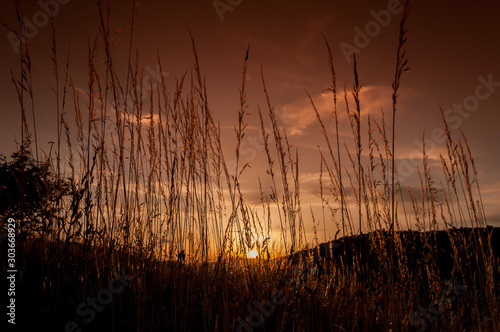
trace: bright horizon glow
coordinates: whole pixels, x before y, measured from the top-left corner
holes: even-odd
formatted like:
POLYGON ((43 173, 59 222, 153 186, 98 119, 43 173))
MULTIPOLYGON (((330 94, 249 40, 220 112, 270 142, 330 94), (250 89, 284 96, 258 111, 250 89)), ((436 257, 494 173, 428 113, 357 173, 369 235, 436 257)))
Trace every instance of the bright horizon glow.
POLYGON ((249 258, 253 258, 251 259, 257 258, 258 254, 257 250, 251 250, 247 252, 247 257, 249 258))

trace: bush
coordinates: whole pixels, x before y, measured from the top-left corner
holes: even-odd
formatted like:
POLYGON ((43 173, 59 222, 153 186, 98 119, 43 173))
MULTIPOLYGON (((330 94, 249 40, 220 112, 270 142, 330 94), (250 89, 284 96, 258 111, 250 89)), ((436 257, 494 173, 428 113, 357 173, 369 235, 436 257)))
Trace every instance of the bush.
POLYGON ((21 236, 36 236, 42 234, 46 234, 51 231, 54 222, 60 222, 61 220, 57 213, 60 209, 58 202, 68 191, 68 184, 64 181, 58 181, 56 175, 51 171, 50 162, 46 161, 41 162, 34 159, 28 147, 24 145, 16 152, 12 153, 10 162, 5 156, 0 153, 0 215, 4 218, 14 218, 18 223, 21 236))

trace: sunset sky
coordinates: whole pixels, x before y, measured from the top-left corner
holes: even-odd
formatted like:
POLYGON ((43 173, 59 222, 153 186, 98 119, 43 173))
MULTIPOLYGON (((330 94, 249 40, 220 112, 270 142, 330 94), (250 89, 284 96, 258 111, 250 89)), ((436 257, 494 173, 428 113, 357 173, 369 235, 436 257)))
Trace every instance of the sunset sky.
MULTIPOLYGON (((198 1, 142 0, 137 9, 137 20, 133 38, 134 53, 138 48, 141 64, 148 73, 161 77, 157 67, 157 49, 160 53, 165 78, 169 88, 175 87, 175 81, 193 66, 194 59, 187 26, 191 31, 196 42, 201 69, 206 78, 210 108, 221 123, 226 160, 234 158, 234 127, 237 123, 242 67, 246 49, 250 48, 247 81, 249 112, 247 132, 242 149, 242 158, 253 166, 246 171, 242 184, 248 202, 258 203, 260 195, 254 184, 265 177, 265 154, 259 143, 257 104, 266 109, 260 73, 262 66, 269 94, 293 145, 299 152, 303 214, 309 217, 309 204, 316 208, 322 202, 317 198, 320 157, 316 147, 326 148, 317 121, 304 89, 311 94, 333 138, 334 126, 329 114, 332 110, 331 95, 322 91, 331 85, 327 51, 320 31, 328 38, 333 54, 339 91, 345 85, 349 93, 353 84, 353 65, 348 50, 357 52, 358 72, 362 88, 361 97, 362 135, 366 142, 368 114, 378 121, 382 109, 390 131, 392 82, 394 77, 398 36, 403 4, 396 0, 328 1, 282 1, 244 0, 198 1)), ((403 76, 397 116, 396 147, 400 163, 419 165, 413 158, 421 158, 420 142, 424 129, 431 143, 432 132, 442 127, 440 107, 447 113, 454 137, 460 136, 460 126, 469 141, 479 172, 479 181, 489 225, 500 226, 500 25, 498 21, 500 3, 491 0, 467 1, 450 1, 413 0, 409 16, 407 50, 410 69, 403 76)), ((39 147, 45 151, 50 149, 49 141, 57 140, 54 103, 52 68, 50 60, 51 28, 44 19, 42 2, 24 0, 24 14, 28 20, 38 24, 30 37, 39 147)), ((76 86, 86 87, 88 41, 95 38, 99 24, 96 2, 87 0, 61 0, 54 17, 61 64, 70 43, 71 47, 70 73, 76 86)), ((19 77, 19 55, 7 28, 2 27, 0 72, 1 154, 10 155, 15 149, 15 141, 20 142, 20 113, 15 89, 11 81, 11 71, 19 77)), ((111 1, 113 30, 124 29, 114 34, 118 45, 114 52, 119 75, 126 75, 132 1, 111 1)), ((1 0, 0 18, 8 26, 16 28, 15 9, 12 0, 1 0)), ((339 103, 341 139, 352 145, 352 136, 343 103, 339 103)), ((438 142, 435 148, 428 146, 431 163, 440 166, 439 153, 444 151, 444 145, 438 142)), ((410 172, 402 181, 402 187, 418 187, 416 172, 410 172)), ((334 225, 327 225, 327 234, 334 234, 334 225)))

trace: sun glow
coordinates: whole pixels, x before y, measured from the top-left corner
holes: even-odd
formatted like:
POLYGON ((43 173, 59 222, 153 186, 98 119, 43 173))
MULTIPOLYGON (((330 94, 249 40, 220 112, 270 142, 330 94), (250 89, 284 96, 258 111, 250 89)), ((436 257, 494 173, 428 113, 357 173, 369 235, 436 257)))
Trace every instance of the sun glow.
POLYGON ((257 258, 258 254, 257 250, 251 250, 247 252, 247 257, 250 258, 257 258))

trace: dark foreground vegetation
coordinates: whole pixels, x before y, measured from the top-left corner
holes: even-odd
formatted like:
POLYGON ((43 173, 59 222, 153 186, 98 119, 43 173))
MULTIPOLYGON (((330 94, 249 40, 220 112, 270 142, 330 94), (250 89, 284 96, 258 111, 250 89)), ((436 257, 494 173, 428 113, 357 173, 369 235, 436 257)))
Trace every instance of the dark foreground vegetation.
MULTIPOLYGON (((500 257, 500 228, 467 228, 424 233, 409 231, 398 232, 392 281, 386 272, 389 268, 390 232, 377 232, 347 237, 280 259, 233 260, 229 263, 186 263, 180 260, 158 261, 140 253, 128 256, 123 252, 109 248, 85 248, 83 244, 45 241, 39 238, 26 241, 18 255, 22 260, 21 280, 18 285, 18 327, 48 331, 63 331, 67 326, 77 326, 84 331, 156 331, 247 330, 243 326, 257 325, 261 331, 290 330, 347 331, 385 330, 390 313, 389 301, 391 281, 397 292, 397 311, 407 320, 397 328, 415 332, 425 326, 431 331, 473 331, 476 324, 484 331, 494 331, 494 322, 488 318, 496 300, 497 288, 482 271, 498 264, 500 257), (270 306, 268 302, 273 294, 280 300, 270 306), (82 294, 81 282, 86 283, 86 293, 82 294), (245 319, 249 325, 242 324, 237 318, 245 319), (78 303, 77 298, 87 299, 78 303), (110 299, 105 293, 109 290, 110 299)), ((7 249, 6 241, 1 242, 2 253, 7 249)), ((492 277, 498 280, 498 268, 492 277)))

